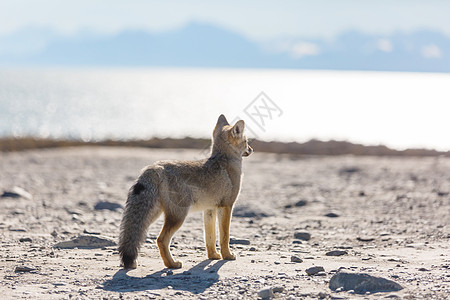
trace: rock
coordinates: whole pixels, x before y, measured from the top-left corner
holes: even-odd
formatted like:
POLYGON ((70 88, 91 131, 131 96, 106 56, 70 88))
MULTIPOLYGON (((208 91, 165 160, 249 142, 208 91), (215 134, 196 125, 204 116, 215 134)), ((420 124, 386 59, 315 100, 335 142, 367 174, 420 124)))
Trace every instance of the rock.
POLYGON ((84 228, 83 233, 93 235, 100 235, 100 232, 97 232, 89 231, 85 229, 84 228))
POLYGON ((54 248, 71 249, 75 248, 86 249, 102 248, 105 247, 116 246, 116 243, 112 240, 108 238, 104 237, 87 235, 80 235, 72 240, 60 242, 53 246, 54 248))
POLYGON ((330 289, 334 291, 340 288, 345 291, 353 290, 356 294, 364 294, 367 292, 373 293, 378 292, 387 292, 398 291, 404 288, 394 281, 392 281, 384 278, 378 277, 363 273, 353 273, 346 271, 341 270, 332 277, 329 283, 330 289))
POLYGON ((28 237, 24 238, 20 238, 19 241, 22 242, 32 242, 32 239, 28 237))
POLYGON ((118 209, 122 208, 124 207, 120 204, 106 201, 100 201, 96 203, 94 207, 95 210, 109 210, 114 211, 118 209))
POLYGON ((238 205, 234 208, 233 213, 233 217, 253 218, 264 218, 272 215, 258 208, 241 205, 238 205))
POLYGON ((1 196, 0 194, 0 198, 22 198, 30 200, 34 199, 33 198, 33 196, 28 192, 22 188, 18 187, 14 187, 11 191, 5 191, 1 196))
POLYGON ((54 282, 52 283, 55 287, 58 286, 64 286, 67 284, 63 282, 54 282))
POLYGON ((325 271, 323 267, 321 266, 315 266, 311 267, 305 270, 306 273, 311 276, 314 275, 315 275, 320 272, 324 272, 325 271))
POLYGON ((339 217, 339 215, 333 212, 331 212, 324 215, 327 217, 334 218, 339 217))
POLYGON ((269 288, 264 288, 258 291, 258 297, 262 298, 263 299, 269 299, 273 297, 274 296, 272 287, 267 287, 269 288))
POLYGON ((56 230, 53 230, 52 234, 51 232, 50 234, 54 237, 58 236, 58 232, 57 234, 56 230))
POLYGON ((352 174, 357 173, 361 171, 361 169, 357 167, 347 167, 340 169, 339 173, 342 175, 345 174, 352 174))
POLYGON ((10 226, 9 231, 18 232, 25 232, 28 231, 24 228, 20 227, 11 227, 10 226))
POLYGON ((341 250, 332 250, 334 251, 330 251, 326 253, 326 256, 338 256, 347 255, 348 253, 347 251, 341 250))
POLYGON ((305 200, 300 200, 296 202, 297 203, 285 205, 285 209, 286 208, 301 207, 306 205, 307 203, 307 201, 305 200))
POLYGON ((307 203, 307 201, 305 200, 300 200, 296 202, 295 205, 297 207, 301 207, 306 205, 307 203))
POLYGON ((255 247, 251 247, 250 246, 249 251, 256 251, 256 248, 255 247))
POLYGON ((282 286, 277 286, 272 288, 274 294, 275 293, 280 293, 284 291, 284 287, 282 286))
POLYGON ((242 239, 230 238, 230 240, 229 244, 233 244, 246 245, 250 245, 250 240, 246 239, 242 239))
POLYGON ((291 257, 291 262, 300 263, 304 261, 299 257, 294 255, 293 255, 291 257))
POLYGON ((297 239, 298 239, 302 240, 307 241, 311 239, 311 234, 307 232, 295 232, 294 234, 294 238, 297 239))
POLYGON ((356 240, 364 242, 369 242, 375 240, 375 237, 367 236, 361 236, 356 238, 358 239, 356 240))
POLYGON ((30 272, 36 270, 36 268, 24 266, 18 266, 15 268, 15 272, 30 272))

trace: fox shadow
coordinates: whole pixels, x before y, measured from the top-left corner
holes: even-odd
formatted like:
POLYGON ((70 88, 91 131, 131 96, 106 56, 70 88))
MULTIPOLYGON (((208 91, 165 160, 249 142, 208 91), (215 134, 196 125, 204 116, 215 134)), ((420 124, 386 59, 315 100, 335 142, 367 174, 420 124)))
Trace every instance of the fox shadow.
POLYGON ((128 292, 154 290, 166 288, 170 286, 173 290, 186 291, 196 294, 202 293, 203 292, 214 284, 219 281, 218 270, 228 261, 224 260, 215 261, 211 260, 204 260, 190 269, 179 274, 169 275, 168 273, 169 269, 163 269, 143 277, 136 277, 127 275, 128 270, 121 269, 114 274, 113 278, 104 282, 102 288, 107 291, 122 292, 128 292))

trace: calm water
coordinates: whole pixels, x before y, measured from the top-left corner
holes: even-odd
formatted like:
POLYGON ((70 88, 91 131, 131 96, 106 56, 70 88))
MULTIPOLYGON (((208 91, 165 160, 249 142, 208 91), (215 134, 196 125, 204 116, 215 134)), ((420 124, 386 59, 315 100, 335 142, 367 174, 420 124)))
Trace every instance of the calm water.
POLYGON ((219 113, 224 113, 230 121, 239 118, 246 120, 250 136, 268 140, 295 141, 304 141, 311 138, 328 139, 341 139, 370 144, 382 143, 400 149, 407 147, 431 147, 443 150, 450 150, 450 74, 307 71, 270 70, 134 69, 0 69, 0 136, 26 136, 80 138, 85 140, 109 138, 142 138, 171 136, 176 137, 192 136, 197 137, 209 137, 219 113), (262 91, 266 94, 256 98, 262 91))

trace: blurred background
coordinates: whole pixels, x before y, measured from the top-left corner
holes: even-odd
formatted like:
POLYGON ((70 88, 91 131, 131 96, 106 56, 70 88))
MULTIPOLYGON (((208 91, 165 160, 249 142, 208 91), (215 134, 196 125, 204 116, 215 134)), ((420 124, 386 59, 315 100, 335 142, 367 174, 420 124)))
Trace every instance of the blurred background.
POLYGON ((209 138, 218 116, 223 112, 229 121, 246 120, 249 137, 265 141, 305 142, 311 139, 348 141, 368 145, 384 145, 399 150, 410 148, 429 148, 445 151, 450 150, 449 130, 450 126, 450 2, 442 0, 418 1, 414 0, 376 1, 353 0, 283 1, 151 1, 145 0, 111 1, 1 0, 0 5, 0 138, 23 138, 27 137, 89 141, 164 138, 209 138))

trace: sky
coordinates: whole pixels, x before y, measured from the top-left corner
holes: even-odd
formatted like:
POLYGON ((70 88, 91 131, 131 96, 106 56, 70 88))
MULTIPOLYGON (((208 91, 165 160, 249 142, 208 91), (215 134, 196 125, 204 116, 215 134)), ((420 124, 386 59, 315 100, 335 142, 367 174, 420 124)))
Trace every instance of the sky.
POLYGON ((232 0, 228 1, 218 1, 196 0, 191 1, 175 0, 158 1, 144 0, 131 0, 125 1, 107 0, 0 0, 0 35, 10 34, 22 28, 37 27, 49 28, 60 33, 69 35, 82 31, 113 34, 128 29, 141 29, 156 32, 180 27, 192 21, 212 23, 238 32, 251 39, 261 41, 284 37, 309 37, 332 38, 340 33, 350 29, 356 29, 364 33, 387 34, 399 31, 407 32, 422 29, 430 29, 442 32, 450 36, 450 1, 442 0, 371 0, 320 0, 308 1, 292 0, 278 1, 274 0, 262 1, 251 0, 247 1, 232 0))

